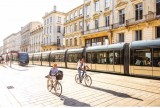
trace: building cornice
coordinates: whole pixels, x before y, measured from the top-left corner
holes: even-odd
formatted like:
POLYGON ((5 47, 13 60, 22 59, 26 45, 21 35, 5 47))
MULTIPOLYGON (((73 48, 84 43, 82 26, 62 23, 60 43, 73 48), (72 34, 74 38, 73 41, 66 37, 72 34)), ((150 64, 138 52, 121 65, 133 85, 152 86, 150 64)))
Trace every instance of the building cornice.
POLYGON ((59 11, 52 11, 46 14, 46 15, 42 17, 44 19, 52 14, 58 14, 66 16, 64 15, 67 14, 59 11))
POLYGON ((128 4, 128 2, 123 0, 118 0, 117 5, 116 3, 115 8, 117 8, 128 4))

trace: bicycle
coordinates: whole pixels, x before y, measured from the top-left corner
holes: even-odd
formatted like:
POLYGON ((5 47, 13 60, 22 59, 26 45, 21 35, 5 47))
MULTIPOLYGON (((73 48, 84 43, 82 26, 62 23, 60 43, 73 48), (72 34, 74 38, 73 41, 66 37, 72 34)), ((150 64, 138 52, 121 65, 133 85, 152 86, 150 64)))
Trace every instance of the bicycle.
POLYGON ((47 87, 48 91, 54 93, 58 96, 61 96, 62 92, 62 86, 60 82, 59 81, 60 79, 61 81, 63 77, 63 73, 61 73, 61 76, 58 72, 56 75, 56 79, 57 80, 53 81, 52 76, 49 76, 47 82, 47 87), (54 91, 53 92, 53 90, 54 90, 54 91))
MULTIPOLYGON (((88 75, 87 75, 86 71, 81 71, 83 75, 81 75, 82 82, 84 78, 85 85, 89 87, 91 86, 92 82, 92 80, 90 76, 88 75)), ((75 80, 78 85, 80 83, 79 74, 76 74, 75 76, 75 80)))

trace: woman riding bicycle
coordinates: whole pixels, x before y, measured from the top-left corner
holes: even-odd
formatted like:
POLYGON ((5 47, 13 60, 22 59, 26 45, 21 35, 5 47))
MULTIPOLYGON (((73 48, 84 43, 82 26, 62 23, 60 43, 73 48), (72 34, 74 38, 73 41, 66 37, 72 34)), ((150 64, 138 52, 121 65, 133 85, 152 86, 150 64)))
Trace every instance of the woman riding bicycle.
POLYGON ((90 69, 89 68, 85 62, 83 57, 80 62, 80 59, 77 64, 78 73, 79 75, 80 83, 82 83, 82 78, 84 74, 84 73, 86 70, 86 68, 90 69), (81 76, 81 71, 83 71, 82 75, 81 76))

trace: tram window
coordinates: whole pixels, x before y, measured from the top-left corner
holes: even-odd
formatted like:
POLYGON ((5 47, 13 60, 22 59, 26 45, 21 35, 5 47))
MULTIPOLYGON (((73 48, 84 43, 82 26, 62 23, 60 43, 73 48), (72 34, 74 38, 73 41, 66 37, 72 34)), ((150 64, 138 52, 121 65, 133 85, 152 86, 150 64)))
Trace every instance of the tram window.
POLYGON ((157 48, 153 49, 153 66, 158 67, 160 67, 160 48, 157 48))
POLYGON ((138 66, 151 66, 151 53, 150 49, 143 49, 139 50, 135 50, 134 53, 134 64, 138 66))
POLYGON ((134 57, 133 50, 131 50, 130 53, 130 64, 133 65, 134 65, 134 57))
POLYGON ((93 64, 97 63, 97 53, 92 53, 92 62, 93 64))
POLYGON ((55 62, 55 55, 52 54, 50 57, 50 61, 53 62, 55 62))
POLYGON ((106 64, 106 52, 98 52, 98 63, 101 64, 106 64))
POLYGON ((120 51, 115 51, 114 54, 114 63, 115 65, 119 65, 120 63, 120 51))
POLYGON ((48 61, 48 56, 44 56, 46 55, 42 56, 42 61, 48 61))
POLYGON ((87 53, 86 56, 86 61, 87 63, 91 63, 92 62, 91 57, 91 53, 87 53))
POLYGON ((69 54, 68 58, 68 62, 74 62, 74 63, 78 62, 78 60, 82 58, 81 54, 79 53, 75 54, 69 54))
POLYGON ((55 62, 59 62, 60 61, 59 58, 60 60, 59 55, 55 55, 55 62))
POLYGON ((60 56, 60 62, 64 62, 64 55, 62 53, 60 56))
POLYGON ((114 55, 112 51, 111 51, 109 52, 108 53, 108 64, 113 64, 114 60, 114 55))

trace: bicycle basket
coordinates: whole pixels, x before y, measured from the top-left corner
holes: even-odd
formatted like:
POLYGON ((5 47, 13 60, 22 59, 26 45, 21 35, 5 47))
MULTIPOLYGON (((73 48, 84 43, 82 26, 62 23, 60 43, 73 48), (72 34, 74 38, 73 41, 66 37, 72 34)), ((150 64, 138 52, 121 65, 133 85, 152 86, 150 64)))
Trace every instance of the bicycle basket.
POLYGON ((56 80, 62 80, 63 76, 63 71, 58 70, 57 74, 56 75, 56 80))

